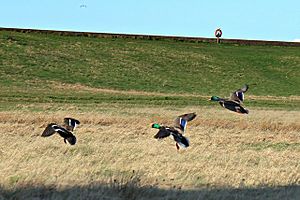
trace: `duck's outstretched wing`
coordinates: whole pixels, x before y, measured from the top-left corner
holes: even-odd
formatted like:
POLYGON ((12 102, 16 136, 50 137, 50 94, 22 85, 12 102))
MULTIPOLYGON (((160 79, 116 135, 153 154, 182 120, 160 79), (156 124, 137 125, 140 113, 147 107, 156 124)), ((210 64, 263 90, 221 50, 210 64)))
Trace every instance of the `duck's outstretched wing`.
POLYGON ((180 129, 183 133, 185 130, 187 125, 187 121, 188 122, 192 120, 197 116, 196 113, 186 113, 188 114, 184 114, 179 116, 175 119, 175 127, 180 129))
POLYGON ((163 127, 161 127, 158 132, 154 137, 154 138, 159 139, 160 139, 170 136, 170 132, 169 128, 163 127))
POLYGON ((58 125, 54 123, 50 123, 50 125, 49 123, 43 132, 41 136, 43 137, 47 137, 52 135, 57 132, 56 131, 53 127, 58 126, 58 125))
POLYGON ((242 88, 237 90, 232 93, 231 92, 230 100, 236 101, 242 103, 244 100, 244 93, 247 92, 247 89, 248 91, 249 87, 246 83, 242 88))
POLYGON ((64 124, 66 125, 66 129, 69 131, 74 131, 76 127, 80 124, 80 121, 76 119, 72 118, 64 118, 64 124))

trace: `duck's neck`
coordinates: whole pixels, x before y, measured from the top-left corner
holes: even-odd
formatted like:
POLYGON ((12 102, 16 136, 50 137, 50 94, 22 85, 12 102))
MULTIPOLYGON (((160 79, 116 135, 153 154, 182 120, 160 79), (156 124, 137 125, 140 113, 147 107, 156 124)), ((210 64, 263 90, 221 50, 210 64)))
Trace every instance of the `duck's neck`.
POLYGON ((161 126, 159 124, 155 123, 156 124, 152 124, 152 128, 160 129, 161 126))

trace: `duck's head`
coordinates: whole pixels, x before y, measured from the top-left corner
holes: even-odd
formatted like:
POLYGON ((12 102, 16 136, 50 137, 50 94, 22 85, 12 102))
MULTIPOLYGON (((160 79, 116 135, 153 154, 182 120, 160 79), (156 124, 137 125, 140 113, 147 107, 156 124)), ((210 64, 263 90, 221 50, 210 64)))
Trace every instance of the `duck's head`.
POLYGON ((211 101, 219 101, 221 99, 217 96, 212 96, 210 100, 211 101))
POLYGON ((160 129, 161 125, 160 125, 156 123, 154 124, 152 124, 152 128, 160 129))

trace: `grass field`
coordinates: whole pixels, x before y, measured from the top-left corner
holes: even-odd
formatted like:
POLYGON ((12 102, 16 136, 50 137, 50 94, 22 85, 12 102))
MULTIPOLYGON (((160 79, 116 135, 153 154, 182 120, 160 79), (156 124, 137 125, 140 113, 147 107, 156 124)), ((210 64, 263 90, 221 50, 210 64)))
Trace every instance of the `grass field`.
POLYGON ((106 39, 48 35, 44 34, 25 34, 10 32, 0 32, 0 185, 0 199, 199 199, 297 199, 300 195, 300 90, 300 52, 298 47, 248 46, 165 41, 156 41, 121 39, 106 39), (191 140, 191 145, 188 149, 177 151, 174 142, 169 138, 157 142, 153 137, 157 131, 151 128, 153 122, 172 124, 175 117, 186 112, 196 112, 199 116, 188 125, 186 136, 191 140), (76 131, 78 142, 75 146, 64 145, 63 139, 56 135, 48 138, 39 137, 47 124, 51 122, 61 123, 66 115, 80 119, 81 124, 76 131), (224 110, 220 106, 207 101, 211 95, 228 96, 231 91, 245 84, 250 84, 250 88, 246 95, 245 105, 250 111, 249 115, 240 115, 224 110))

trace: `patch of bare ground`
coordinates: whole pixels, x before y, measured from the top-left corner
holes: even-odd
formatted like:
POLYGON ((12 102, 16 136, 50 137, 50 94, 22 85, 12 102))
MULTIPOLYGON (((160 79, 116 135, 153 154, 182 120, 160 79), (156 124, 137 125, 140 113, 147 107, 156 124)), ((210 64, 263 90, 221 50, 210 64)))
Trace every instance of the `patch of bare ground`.
POLYGON ((117 194, 129 195, 128 198, 147 199, 154 197, 159 198, 159 194, 168 199, 176 199, 176 195, 190 199, 196 199, 200 197, 213 199, 223 197, 234 198, 231 191, 242 191, 238 197, 251 199, 251 189, 262 188, 272 188, 264 190, 262 197, 275 197, 269 199, 279 199, 285 195, 292 198, 294 194, 299 194, 300 174, 300 164, 299 160, 300 146, 300 112, 292 111, 253 110, 249 115, 239 115, 220 108, 216 109, 211 109, 200 107, 179 108, 175 110, 169 107, 155 108, 132 108, 120 107, 101 112, 87 112, 61 111, 44 113, 23 111, 5 112, 0 112, 0 169, 0 185, 3 190, 16 192, 6 192, 6 195, 25 194, 23 188, 42 188, 30 191, 29 197, 36 197, 42 199, 43 188, 52 188, 46 197, 57 198, 72 197, 81 193, 94 198, 107 194, 107 199, 117 194), (157 142, 153 137, 157 130, 151 128, 151 124, 155 122, 166 124, 172 124, 175 117, 186 112, 196 112, 199 116, 189 124, 186 134, 192 145, 186 149, 177 151, 173 140, 168 138, 157 142), (63 139, 56 135, 46 138, 39 137, 47 123, 54 122, 61 123, 65 116, 70 116, 78 119, 82 122, 76 131, 78 142, 74 147, 64 144, 63 139), (292 186, 285 190, 275 190, 283 186, 292 186), (104 192, 103 186, 109 186, 109 193, 104 192), (219 192, 210 192, 217 188, 219 192), (66 191, 61 193, 57 191, 66 191))

